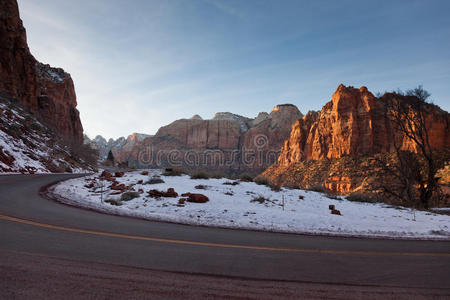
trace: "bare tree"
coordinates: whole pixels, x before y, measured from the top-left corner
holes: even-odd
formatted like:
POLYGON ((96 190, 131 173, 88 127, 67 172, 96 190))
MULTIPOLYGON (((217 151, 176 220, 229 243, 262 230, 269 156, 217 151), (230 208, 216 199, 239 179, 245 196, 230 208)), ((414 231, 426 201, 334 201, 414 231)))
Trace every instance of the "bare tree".
POLYGON ((399 179, 403 182, 403 190, 407 193, 418 185, 419 203, 422 208, 428 208, 432 197, 438 188, 438 179, 436 175, 438 170, 438 166, 436 162, 433 150, 430 144, 427 117, 431 113, 432 106, 426 102, 431 95, 420 86, 414 89, 406 91, 406 97, 390 97, 386 99, 386 103, 388 116, 396 131, 411 141, 415 147, 418 153, 418 159, 414 154, 400 149, 402 145, 395 145, 397 162, 394 168, 399 175, 403 177, 399 179))
POLYGON ((415 185, 417 175, 420 171, 421 166, 416 154, 408 151, 402 150, 397 144, 395 147, 395 152, 391 155, 374 157, 375 167, 371 175, 373 179, 371 186, 371 191, 379 191, 391 198, 396 198, 401 204, 416 207, 417 203, 416 204, 417 195, 415 185))

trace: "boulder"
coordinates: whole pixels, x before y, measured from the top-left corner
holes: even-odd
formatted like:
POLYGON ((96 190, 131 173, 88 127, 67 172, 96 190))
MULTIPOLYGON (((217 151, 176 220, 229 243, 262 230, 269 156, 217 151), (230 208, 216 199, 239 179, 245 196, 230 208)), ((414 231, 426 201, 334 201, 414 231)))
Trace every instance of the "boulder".
POLYGON ((209 198, 206 196, 202 194, 190 193, 186 193, 182 194, 182 197, 186 197, 186 201, 196 203, 205 203, 209 201, 209 198))
POLYGON ((331 209, 331 214, 336 215, 341 215, 340 211, 335 209, 333 209, 332 211, 331 209))
POLYGON ((112 177, 111 173, 105 170, 101 173, 100 177, 102 177, 106 179, 110 178, 112 177))
POLYGON ((115 190, 122 191, 127 190, 127 188, 125 184, 113 184, 110 188, 111 190, 115 190))
POLYGON ((166 192, 153 189, 149 191, 148 190, 149 197, 158 199, 164 197, 174 198, 178 197, 178 195, 173 188, 169 188, 166 192))

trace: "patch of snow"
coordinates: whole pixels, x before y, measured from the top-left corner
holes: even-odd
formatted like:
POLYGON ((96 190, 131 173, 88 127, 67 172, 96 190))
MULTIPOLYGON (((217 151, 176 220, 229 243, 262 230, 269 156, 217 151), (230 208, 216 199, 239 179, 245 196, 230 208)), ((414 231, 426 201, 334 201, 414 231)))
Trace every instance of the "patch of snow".
POLYGON ((41 151, 37 148, 32 150, 27 146, 19 139, 15 139, 9 135, 4 132, 0 130, 0 148, 10 156, 14 157, 14 161, 12 166, 8 166, 0 162, 0 166, 6 169, 10 168, 15 169, 22 169, 33 170, 34 172, 45 173, 49 172, 45 166, 39 161, 32 157, 46 156, 48 154, 41 151))
MULTIPOLYGON (((330 199, 321 193, 292 189, 282 188, 280 192, 273 191, 268 187, 254 183, 242 182, 235 186, 222 184, 229 179, 202 179, 194 180, 187 176, 171 177, 162 176, 160 170, 149 170, 150 176, 145 176, 136 171, 127 173, 116 181, 132 186, 136 191, 142 189, 146 192, 139 197, 117 206, 101 202, 98 190, 87 188, 85 178, 97 178, 98 174, 87 177, 68 180, 60 183, 54 187, 54 193, 64 198, 62 201, 69 204, 90 208, 109 213, 138 217, 147 219, 173 222, 186 224, 283 232, 363 236, 376 237, 450 239, 450 216, 436 214, 423 211, 412 211, 406 208, 391 206, 379 203, 373 204, 330 199), (184 206, 180 206, 178 200, 182 197, 154 199, 147 196, 149 189, 166 190, 173 187, 179 195, 188 192, 205 194, 211 201, 202 204, 186 202, 184 206), (161 177, 165 182, 160 184, 136 184, 140 180, 146 181, 154 175, 161 177), (334 205, 343 215, 331 215, 328 205, 334 205), (251 200, 262 195, 267 200, 262 203, 251 200), (206 189, 195 189, 196 185, 205 185, 206 189), (303 196, 303 201, 298 197, 303 196)), ((106 189, 103 198, 119 200, 121 195, 112 195, 112 190, 106 189)), ((105 181, 106 187, 111 183, 105 181)))
POLYGON ((73 169, 74 173, 86 173, 87 170, 80 168, 79 164, 65 161, 64 158, 70 155, 66 149, 58 144, 56 139, 52 136, 50 131, 32 116, 25 112, 18 106, 4 102, 0 102, 0 108, 2 112, 0 115, 0 151, 13 159, 4 159, 4 161, 0 161, 0 174, 13 173, 50 173, 49 166, 54 166, 61 170, 73 169))
POLYGON ((42 78, 48 79, 56 83, 62 83, 66 80, 67 73, 65 73, 63 69, 59 68, 54 68, 47 64, 37 63, 36 66, 37 72, 38 70, 38 75, 42 78))
POLYGON ((243 132, 247 131, 249 128, 247 122, 251 120, 250 119, 239 115, 228 112, 219 112, 215 114, 215 116, 210 120, 225 120, 237 122, 240 124, 241 130, 243 132))

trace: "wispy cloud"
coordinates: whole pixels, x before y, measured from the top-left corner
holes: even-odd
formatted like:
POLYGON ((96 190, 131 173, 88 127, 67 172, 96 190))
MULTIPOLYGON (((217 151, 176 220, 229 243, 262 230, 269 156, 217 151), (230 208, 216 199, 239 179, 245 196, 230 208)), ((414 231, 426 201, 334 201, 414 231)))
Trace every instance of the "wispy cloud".
MULTIPOLYGON (((75 82, 80 113, 85 130, 92 136, 99 134, 109 137, 125 136, 133 132, 155 133, 158 128, 178 118, 185 118, 197 113, 207 118, 219 111, 230 111, 251 117, 262 111, 267 111, 280 102, 294 102, 304 113, 310 109, 319 109, 329 99, 339 83, 368 86, 372 91, 399 88, 405 89, 421 83, 432 92, 434 101, 448 110, 450 103, 450 68, 448 60, 450 41, 445 38, 450 30, 450 23, 443 8, 433 4, 409 6, 403 2, 379 5, 379 9, 373 9, 374 4, 347 1, 346 5, 332 3, 325 8, 320 2, 278 1, 222 1, 214 0, 192 1, 136 0, 131 7, 126 0, 110 0, 94 1, 20 0, 19 4, 33 54, 43 62, 62 67, 71 74, 75 82), (416 44, 417 36, 421 36, 424 43, 416 44)), ((450 6, 442 2, 440 6, 450 6)))

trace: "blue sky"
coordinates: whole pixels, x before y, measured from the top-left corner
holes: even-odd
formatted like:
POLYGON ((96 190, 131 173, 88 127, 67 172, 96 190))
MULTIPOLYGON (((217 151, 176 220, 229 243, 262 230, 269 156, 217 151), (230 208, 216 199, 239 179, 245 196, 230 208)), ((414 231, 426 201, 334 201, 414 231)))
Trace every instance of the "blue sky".
POLYGON ((327 102, 340 83, 358 87, 365 85, 373 92, 397 89, 408 89, 421 84, 432 93, 432 100, 448 112, 450 105, 450 1, 363 1, 213 0, 19 0, 21 16, 27 29, 29 47, 37 59, 45 63, 64 68, 74 79, 80 113, 85 131, 90 137, 100 134, 107 138, 125 136, 133 132, 154 134, 159 127, 179 118, 188 118, 197 113, 204 118, 211 118, 215 112, 228 111, 251 117, 262 111, 270 111, 275 104, 294 103, 303 112, 320 109, 327 102))

